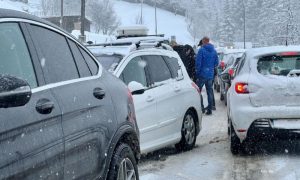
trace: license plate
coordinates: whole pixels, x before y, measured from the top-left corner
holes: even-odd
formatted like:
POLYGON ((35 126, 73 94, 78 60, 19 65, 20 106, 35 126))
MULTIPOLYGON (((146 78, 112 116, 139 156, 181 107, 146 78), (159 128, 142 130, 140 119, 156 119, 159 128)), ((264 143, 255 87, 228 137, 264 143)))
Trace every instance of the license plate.
POLYGON ((273 126, 274 128, 283 129, 300 129, 300 119, 289 119, 285 120, 274 120, 273 122, 273 126))

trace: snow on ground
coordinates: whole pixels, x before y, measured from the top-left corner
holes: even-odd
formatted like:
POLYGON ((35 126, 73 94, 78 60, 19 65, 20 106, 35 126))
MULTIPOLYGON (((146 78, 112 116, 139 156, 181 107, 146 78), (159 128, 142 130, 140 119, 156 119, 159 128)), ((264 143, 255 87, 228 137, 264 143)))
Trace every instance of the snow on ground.
MULTIPOLYGON (((157 8, 158 32, 158 34, 165 34, 169 38, 175 34, 178 43, 185 44, 193 44, 193 39, 187 29, 187 25, 183 16, 177 15, 173 13, 157 8)), ((140 4, 124 2, 122 1, 117 1, 113 1, 115 11, 120 19, 123 27, 124 26, 136 25, 136 17, 140 15, 141 9, 140 4)), ((145 4, 144 3, 143 8, 144 25, 149 28, 149 34, 155 34, 155 9, 152 7, 145 4)))
MULTIPOLYGON (((203 128, 197 139, 196 147, 189 152, 177 153, 173 147, 166 148, 155 152, 142 158, 139 167, 140 179, 143 180, 226 180, 252 180, 256 179, 263 180, 300 180, 300 171, 298 167, 300 166, 300 142, 281 141, 271 142, 266 142, 258 143, 256 147, 258 151, 253 155, 241 155, 233 156, 230 151, 227 132, 227 123, 226 108, 223 102, 218 101, 220 94, 216 93, 215 95, 217 111, 213 111, 213 116, 208 116, 204 115, 202 124, 203 128)), ((203 100, 206 101, 205 95, 203 100)))
MULTIPOLYGON (((103 35, 95 33, 93 33, 85 31, 86 38, 86 42, 91 41, 95 44, 100 43, 108 43, 113 41, 116 40, 115 36, 103 35)), ((80 34, 81 34, 79 30, 73 30, 71 34, 77 38, 79 38, 80 34)))
MULTIPOLYGON (((178 43, 183 44, 194 44, 193 39, 187 29, 187 24, 184 17, 161 9, 157 8, 158 32, 158 34, 165 34, 166 37, 169 38, 174 35, 176 38, 178 43)), ((129 26, 136 25, 136 19, 140 14, 141 9, 139 4, 134 3, 130 3, 122 1, 113 0, 114 7, 115 11, 121 22, 121 26, 129 26)), ((38 15, 41 10, 40 7, 40 0, 29 0, 28 4, 6 0, 0 0, 0 8, 10 9, 27 12, 38 15)), ((149 30, 149 34, 155 34, 155 9, 152 7, 145 4, 143 6, 143 16, 144 24, 149 30)), ((99 37, 89 36, 94 39, 89 40, 99 41, 99 37)))
POLYGON ((20 11, 29 12, 33 12, 37 11, 37 7, 39 6, 39 0, 29 0, 28 3, 28 4, 23 3, 19 2, 16 2, 8 0, 0 0, 0 8, 6 9, 10 9, 20 11))

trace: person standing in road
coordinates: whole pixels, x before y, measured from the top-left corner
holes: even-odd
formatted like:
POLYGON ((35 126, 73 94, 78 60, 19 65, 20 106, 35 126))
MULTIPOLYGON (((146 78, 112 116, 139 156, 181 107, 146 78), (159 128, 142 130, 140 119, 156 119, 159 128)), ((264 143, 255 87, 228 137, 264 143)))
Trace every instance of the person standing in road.
POLYGON ((212 113, 214 95, 213 92, 214 68, 218 65, 218 58, 217 53, 213 45, 209 42, 211 40, 207 37, 204 37, 202 40, 203 45, 202 46, 199 50, 197 55, 196 62, 196 70, 197 84, 199 87, 201 91, 204 85, 205 85, 207 93, 208 103, 208 105, 206 109, 205 109, 203 104, 203 100, 202 99, 201 104, 202 112, 205 113, 205 110, 207 115, 211 115, 212 113))
POLYGON ((186 59, 185 57, 186 62, 184 62, 184 64, 188 73, 190 78, 195 82, 196 82, 196 78, 195 63, 195 53, 193 47, 187 44, 185 46, 184 44, 185 53, 186 59))
MULTIPOLYGON (((212 106, 212 110, 216 110, 215 101, 214 92, 213 94, 212 98, 213 96, 212 106)), ((198 46, 200 49, 203 45, 203 41, 202 38, 199 42, 198 46)), ((208 108, 208 106, 203 109, 202 107, 203 114, 208 108)), ((203 103, 203 97, 201 93, 201 103, 203 103)), ((214 74, 215 76, 216 74, 216 69, 215 67, 214 74)), ((213 84, 214 82, 215 78, 214 80, 213 78, 213 84)))

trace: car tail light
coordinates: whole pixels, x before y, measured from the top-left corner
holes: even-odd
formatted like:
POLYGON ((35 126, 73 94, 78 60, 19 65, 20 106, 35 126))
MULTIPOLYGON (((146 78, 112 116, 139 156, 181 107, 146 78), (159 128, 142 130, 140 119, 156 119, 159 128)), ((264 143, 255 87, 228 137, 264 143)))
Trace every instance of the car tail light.
POLYGON ((299 52, 284 52, 279 54, 281 56, 294 56, 299 55, 299 52))
POLYGON ((228 72, 231 77, 233 77, 234 73, 234 69, 230 68, 228 72))
POLYGON ((248 84, 246 83, 236 83, 235 85, 235 89, 238 94, 248 94, 249 92, 248 88, 248 84))
POLYGON ((128 103, 128 120, 133 123, 136 122, 135 110, 133 101, 133 97, 130 90, 128 88, 128 94, 127 92, 129 102, 128 103))
POLYGON ((127 91, 128 99, 129 99, 132 104, 133 102, 133 97, 131 92, 127 87, 127 91))
POLYGON ((198 86, 193 82, 192 81, 192 86, 196 89, 199 94, 201 94, 201 92, 198 86))
POLYGON ((225 62, 223 60, 220 62, 220 66, 222 69, 223 71, 225 68, 225 62))

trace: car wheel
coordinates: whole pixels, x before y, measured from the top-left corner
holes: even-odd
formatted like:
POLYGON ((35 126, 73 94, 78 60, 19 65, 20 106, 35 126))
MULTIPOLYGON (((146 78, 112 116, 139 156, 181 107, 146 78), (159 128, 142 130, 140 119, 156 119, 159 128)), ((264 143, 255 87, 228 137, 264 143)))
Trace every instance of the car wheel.
POLYGON ((122 143, 123 144, 118 145, 113 155, 108 175, 108 180, 139 180, 138 170, 137 165, 137 163, 132 150, 131 147, 126 144, 122 143))
POLYGON ((196 118, 195 114, 191 111, 190 110, 185 114, 182 126, 181 132, 182 138, 181 136, 181 141, 177 144, 175 146, 178 151, 186 150, 190 150, 194 148, 196 140, 196 123, 195 123, 196 118))
POLYGON ((220 92, 220 84, 217 84, 216 90, 219 94, 220 92))
POLYGON ((227 105, 227 94, 224 95, 224 101, 226 107, 227 105))
POLYGON ((228 125, 227 132, 228 136, 230 136, 230 129, 231 131, 230 122, 230 118, 228 116, 228 120, 227 127, 228 125))
POLYGON ((233 128, 232 123, 230 126, 230 136, 229 134, 230 142, 230 149, 232 154, 237 155, 240 151, 242 148, 242 142, 241 144, 240 140, 236 134, 233 128))

